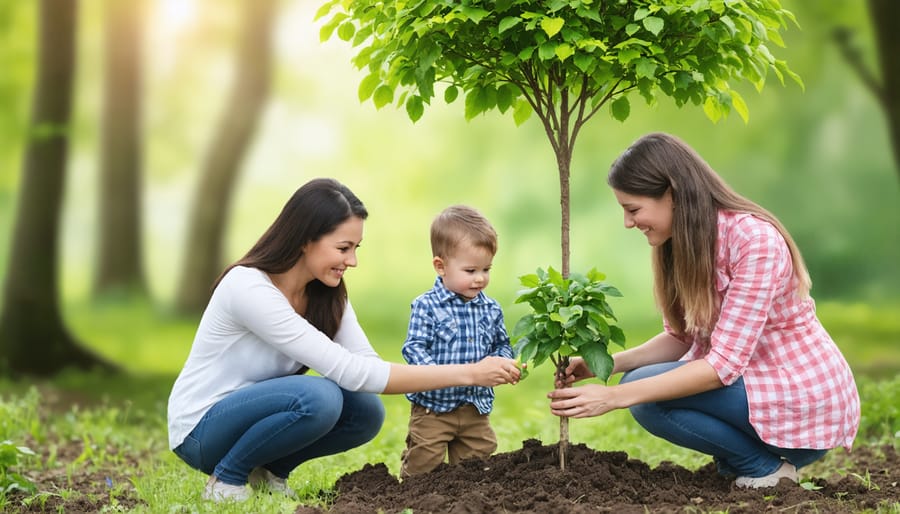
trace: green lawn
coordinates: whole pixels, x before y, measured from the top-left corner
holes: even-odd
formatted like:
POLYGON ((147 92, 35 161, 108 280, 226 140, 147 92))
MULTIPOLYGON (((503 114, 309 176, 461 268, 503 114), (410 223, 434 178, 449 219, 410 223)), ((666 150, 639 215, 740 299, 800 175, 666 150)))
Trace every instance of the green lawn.
MULTIPOLYGON (((13 459, 0 446, 0 511, 6 500, 1 488, 10 471, 79 473, 91 467, 115 468, 121 476, 129 476, 148 512, 232 512, 231 507, 211 506, 198 499, 205 477, 178 461, 166 446, 165 404, 169 388, 188 351, 196 320, 171 318, 145 304, 101 306, 73 306, 67 309, 68 320, 77 335, 108 357, 122 364, 131 374, 114 378, 68 372, 48 383, 0 383, 0 441, 9 440, 12 446, 27 446, 38 455, 13 459), (74 463, 62 465, 58 452, 74 439, 83 443, 83 452, 74 463)), ((894 306, 876 308, 859 305, 821 304, 820 314, 857 373, 863 404, 863 426, 856 444, 898 444, 900 433, 900 412, 896 400, 900 395, 900 344, 900 326, 894 306)), ((384 428, 372 443, 344 454, 305 463, 291 476, 290 483, 308 502, 315 502, 318 491, 330 489, 337 478, 368 463, 384 462, 393 473, 398 473, 409 405, 403 396, 384 396, 388 416, 384 428)), ((498 436, 500 453, 519 449, 524 439, 535 438, 549 444, 558 441, 558 419, 549 414, 545 395, 551 386, 550 368, 540 367, 519 385, 499 387, 492 420, 498 436)), ((598 419, 570 421, 571 440, 598 450, 624 450, 631 456, 653 465, 667 459, 693 469, 707 462, 707 457, 666 444, 642 431, 625 411, 616 411, 598 419)), ((243 512, 248 508, 263 512, 292 512, 294 503, 273 498, 253 497, 252 504, 234 508, 233 512, 243 512)), ((628 333, 631 345, 656 331, 649 325, 642 334, 628 333)), ((377 349, 391 359, 399 354, 399 343, 394 347, 377 349)), ((377 331, 369 333, 373 341, 391 340, 377 331)), ((53 494, 78 494, 76 490, 53 491, 53 494)), ((108 493, 113 498, 117 490, 114 485, 108 493)))

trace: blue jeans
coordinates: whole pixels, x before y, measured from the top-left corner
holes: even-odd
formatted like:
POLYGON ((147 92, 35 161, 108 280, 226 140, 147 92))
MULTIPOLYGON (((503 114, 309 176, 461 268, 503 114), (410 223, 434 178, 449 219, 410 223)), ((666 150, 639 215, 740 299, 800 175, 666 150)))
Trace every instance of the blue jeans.
MULTIPOLYGON (((753 477, 766 476, 776 471, 785 459, 799 469, 821 458, 828 450, 778 448, 762 441, 749 421, 749 409, 743 377, 728 386, 683 398, 632 406, 630 410, 636 421, 649 432, 674 444, 713 456, 720 474, 753 477)), ((620 383, 625 383, 661 374, 685 364, 680 361, 655 364, 635 369, 624 374, 620 383)))
POLYGON ((173 451, 190 466, 207 474, 214 474, 225 484, 240 485, 247 483, 249 472, 261 465, 280 478, 287 478, 291 471, 304 462, 319 457, 335 454, 360 446, 375 437, 383 424, 385 413, 383 404, 377 394, 346 391, 328 379, 316 376, 294 375, 263 381, 235 391, 217 403, 207 412, 185 440, 173 451))

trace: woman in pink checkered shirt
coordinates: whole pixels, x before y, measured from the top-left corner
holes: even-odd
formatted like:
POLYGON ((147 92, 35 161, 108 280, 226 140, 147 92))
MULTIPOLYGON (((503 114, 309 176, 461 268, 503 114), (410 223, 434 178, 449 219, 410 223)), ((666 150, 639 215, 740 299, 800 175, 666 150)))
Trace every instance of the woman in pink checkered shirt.
MULTIPOLYGON (((860 405, 854 378, 842 354, 816 316, 814 302, 809 295, 811 281, 798 248, 782 224, 771 213, 733 191, 691 147, 674 136, 657 132, 638 139, 612 164, 607 180, 624 211, 625 228, 639 228, 652 248, 655 298, 664 318, 664 331, 642 344, 614 355, 614 373, 625 372, 617 386, 593 384, 549 392, 551 411, 558 416, 591 417, 627 406, 639 424, 658 437, 712 456, 723 475, 736 476, 737 487, 773 487, 783 478, 798 482, 798 469, 815 461, 834 447, 850 449, 859 425, 860 405)), ((568 384, 593 376, 582 360, 574 358, 568 370, 568 384)))

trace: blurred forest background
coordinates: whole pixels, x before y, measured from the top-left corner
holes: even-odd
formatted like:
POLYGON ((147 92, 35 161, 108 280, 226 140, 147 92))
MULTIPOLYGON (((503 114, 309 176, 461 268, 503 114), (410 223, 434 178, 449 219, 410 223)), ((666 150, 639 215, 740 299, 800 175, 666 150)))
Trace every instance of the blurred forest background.
MULTIPOLYGON (((514 304, 519 276, 560 262, 559 189, 554 155, 536 118, 516 128, 511 115, 493 112, 465 122, 462 103, 430 105, 416 124, 402 110, 359 103, 356 89, 364 75, 351 64, 354 48, 336 38, 321 44, 315 13, 321 3, 308 1, 172 0, 113 1, 83 0, 77 3, 74 89, 59 234, 58 293, 64 323, 75 339, 135 372, 176 374, 188 353, 198 314, 182 290, 194 275, 217 275, 223 265, 240 257, 272 221, 292 192, 312 177, 331 176, 348 185, 366 204, 370 213, 357 267, 346 275, 352 301, 375 347, 386 357, 398 360, 411 300, 433 284, 428 228, 433 215, 451 203, 465 203, 481 209, 497 228, 501 240, 488 293, 504 305, 510 329, 526 307, 514 304), (199 271, 185 262, 205 252, 191 226, 198 198, 212 202, 206 209, 222 228, 220 264, 199 271), (108 247, 135 235, 134 268, 123 282, 107 274, 117 266, 108 247), (127 219, 109 210, 117 197, 140 214, 123 236, 103 224, 127 219), (102 171, 116 161, 134 172, 133 182, 117 190, 102 171), (202 179, 213 167, 235 175, 233 189, 202 179), (106 153, 116 137, 133 147, 125 156, 106 153), (114 124, 131 104, 133 124, 114 124), (124 56, 111 74, 110 55, 124 56), (135 104, 115 90, 134 92, 135 104), (129 125, 139 128, 128 144, 129 125)), ((770 75, 761 94, 748 84, 737 84, 750 109, 749 124, 735 114, 713 125, 698 106, 676 107, 665 99, 650 107, 634 95, 630 118, 620 123, 604 112, 587 124, 576 143, 572 165, 572 271, 598 267, 626 295, 613 304, 631 345, 658 330, 660 322, 652 301, 649 249, 641 233, 623 229, 622 212, 604 181, 609 163, 633 141, 649 131, 666 131, 685 139, 737 190, 781 217, 803 251, 813 278, 813 292, 828 327, 828 316, 897 317, 900 311, 900 174, 893 155, 886 105, 866 82, 883 79, 866 1, 782 1, 800 23, 783 31, 786 47, 771 50, 803 78, 805 89, 770 75)), ((25 158, 38 59, 38 1, 0 0, 0 279, 7 281, 20 271, 10 267, 14 223, 24 179, 25 158)), ((894 373, 900 370, 900 333, 886 332, 877 359, 894 373)), ((835 337, 842 349, 852 342, 835 337)), ((882 92, 896 99, 900 90, 882 92)))

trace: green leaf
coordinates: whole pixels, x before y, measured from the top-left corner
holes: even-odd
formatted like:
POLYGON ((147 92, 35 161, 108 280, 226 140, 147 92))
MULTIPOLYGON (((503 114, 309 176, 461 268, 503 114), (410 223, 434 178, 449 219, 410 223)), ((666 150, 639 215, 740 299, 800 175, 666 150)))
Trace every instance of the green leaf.
POLYGON ((519 51, 517 55, 518 59, 522 61, 528 61, 534 53, 535 47, 533 46, 528 46, 519 51))
POLYGON ((575 64, 582 72, 586 74, 590 74, 590 71, 595 67, 596 59, 593 55, 586 53, 581 52, 576 54, 573 60, 575 64))
POLYGON ((500 34, 522 22, 521 18, 514 16, 508 16, 501 20, 498 26, 498 31, 500 34))
POLYGON ((516 353, 521 362, 526 363, 534 360, 538 350, 538 346, 537 342, 531 339, 525 338, 520 340, 516 347, 516 353))
POLYGON ((323 24, 319 31, 319 36, 320 42, 328 41, 332 35, 335 29, 340 23, 342 21, 348 17, 341 13, 337 13, 335 17, 328 21, 327 23, 323 24))
POLYGON ((510 339, 517 340, 520 338, 533 332, 535 328, 535 316, 531 314, 527 314, 520 318, 515 325, 511 334, 510 335, 510 339))
POLYGON ((566 20, 559 18, 541 18, 541 28, 548 37, 552 37, 556 35, 564 27, 562 26, 566 24, 566 20))
POLYGON ((737 91, 732 90, 730 91, 732 107, 736 110, 743 120, 745 124, 749 122, 749 112, 746 104, 743 98, 737 91))
POLYGON ((485 107, 483 91, 480 89, 475 89, 468 93, 465 100, 465 119, 470 120, 483 112, 485 107))
POLYGON ((497 107, 501 113, 505 113, 508 108, 513 105, 514 100, 519 91, 518 87, 511 84, 507 83, 500 86, 497 90, 497 107))
POLYGON ((422 116, 424 112, 424 108, 422 98, 417 95, 413 95, 408 98, 406 102, 406 107, 407 113, 410 119, 414 122, 418 121, 422 116))
POLYGON ((610 340, 618 345, 624 349, 626 341, 625 335, 621 328, 615 325, 609 325, 610 333, 610 340))
POLYGON ((490 12, 484 9, 467 6, 461 6, 460 11, 464 14, 466 18, 479 24, 481 20, 490 14, 490 12))
POLYGON ((644 28, 650 32, 657 37, 662 30, 664 26, 664 20, 660 18, 652 16, 649 16, 643 19, 643 24, 644 28))
POLYGON ((535 288, 539 286, 541 281, 537 274, 527 274, 519 277, 521 285, 526 286, 531 288, 535 288))
POLYGON ((614 362, 613 358, 609 354, 605 345, 598 343, 581 346, 579 352, 589 369, 601 381, 606 382, 612 373, 614 362))
POLYGON ((575 51, 569 44, 565 43, 556 46, 555 51, 556 56, 562 61, 564 61, 569 57, 573 55, 575 51))
POLYGON ((557 286, 561 288, 566 285, 566 281, 562 274, 551 266, 552 267, 548 267, 547 274, 547 280, 552 284, 557 286))
POLYGON ((332 0, 323 4, 317 11, 313 19, 315 21, 320 19, 329 13, 338 2, 338 0, 332 0))
POLYGON ((455 86, 451 85, 445 89, 444 93, 444 97, 445 103, 449 104, 455 101, 459 93, 459 89, 455 86))
POLYGON ((544 42, 538 49, 538 56, 542 61, 546 61, 551 59, 555 57, 556 53, 556 44, 549 42, 544 42))
POLYGON ((573 348, 567 344, 562 344, 559 348, 557 353, 562 356, 568 356, 572 355, 576 352, 574 348, 573 348))
POLYGON ((639 58, 641 55, 641 51, 636 48, 631 47, 627 48, 624 48, 618 52, 618 60, 621 64, 626 65, 633 60, 639 58))
POLYGON ((375 89, 381 82, 380 76, 376 73, 372 73, 364 78, 360 83, 358 90, 358 99, 362 102, 371 97, 375 89))
POLYGON ((392 103, 394 93, 393 88, 386 84, 382 84, 376 88, 373 94, 373 102, 376 108, 379 109, 388 104, 392 103))
POLYGON ((650 59, 644 58, 640 58, 637 63, 635 67, 636 78, 653 78, 657 67, 657 63, 650 59))
POLYGON ((723 112, 720 104, 717 98, 713 96, 707 96, 704 102, 703 107, 704 112, 708 118, 714 123, 717 123, 722 118, 723 112))
POLYGON ((626 96, 621 96, 610 104, 611 113, 614 118, 619 121, 622 122, 626 120, 630 114, 630 103, 626 96))
POLYGON ((349 41, 352 39, 356 29, 352 22, 348 21, 339 26, 337 32, 339 38, 344 41, 349 41))
POLYGON ((515 106, 513 112, 513 116, 515 124, 519 126, 529 119, 533 111, 532 106, 526 101, 528 100, 520 99, 516 101, 515 106))

